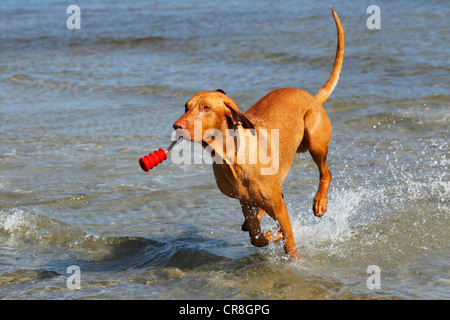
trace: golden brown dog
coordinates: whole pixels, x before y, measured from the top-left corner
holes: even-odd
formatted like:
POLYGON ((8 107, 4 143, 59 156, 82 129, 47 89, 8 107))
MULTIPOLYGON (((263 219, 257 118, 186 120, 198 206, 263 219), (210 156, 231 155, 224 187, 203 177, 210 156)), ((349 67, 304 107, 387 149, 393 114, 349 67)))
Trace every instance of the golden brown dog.
POLYGON ((338 40, 336 56, 332 72, 328 80, 314 97, 301 89, 287 88, 274 90, 257 102, 244 114, 239 109, 235 102, 221 90, 198 92, 186 103, 185 112, 173 125, 174 129, 183 131, 182 135, 189 138, 192 142, 201 142, 204 148, 209 150, 214 158, 213 168, 218 188, 227 196, 239 199, 245 218, 242 230, 249 232, 251 243, 259 247, 267 245, 271 239, 275 241, 283 239, 285 251, 292 259, 300 259, 286 206, 281 192, 281 186, 287 176, 296 153, 309 151, 320 172, 320 180, 318 190, 313 201, 313 211, 316 216, 322 216, 327 210, 327 193, 331 179, 331 174, 326 162, 329 142, 331 135, 331 123, 322 105, 329 97, 337 84, 344 57, 344 31, 337 15, 332 8, 332 12, 337 28, 338 40), (270 231, 265 234, 261 231, 260 220, 266 213, 279 224, 280 229, 274 237, 270 231), (275 155, 270 163, 263 161, 260 153, 255 162, 250 159, 261 150, 266 147, 267 154, 275 155), (244 156, 238 159, 241 151, 245 151, 244 156), (194 127, 200 123, 201 129, 194 127))

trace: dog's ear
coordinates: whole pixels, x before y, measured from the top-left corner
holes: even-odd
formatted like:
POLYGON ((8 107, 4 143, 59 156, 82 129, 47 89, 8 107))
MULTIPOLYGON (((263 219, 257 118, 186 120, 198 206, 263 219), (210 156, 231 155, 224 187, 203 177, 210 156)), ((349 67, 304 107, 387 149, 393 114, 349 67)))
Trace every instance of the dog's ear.
POLYGON ((244 127, 242 128, 250 129, 254 129, 254 125, 246 118, 244 114, 241 113, 235 102, 230 99, 224 102, 227 109, 226 116, 230 118, 230 119, 234 125, 241 125, 244 127))
POLYGON ((225 90, 219 89, 215 90, 218 92, 220 92, 226 95, 227 94, 223 91, 225 90))

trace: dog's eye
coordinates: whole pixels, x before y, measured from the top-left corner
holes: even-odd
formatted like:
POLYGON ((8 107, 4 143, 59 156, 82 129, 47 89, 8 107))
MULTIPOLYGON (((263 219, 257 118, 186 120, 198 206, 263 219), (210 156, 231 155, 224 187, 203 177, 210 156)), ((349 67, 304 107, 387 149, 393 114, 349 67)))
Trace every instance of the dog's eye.
POLYGON ((210 110, 212 108, 208 106, 204 106, 203 110, 204 109, 206 111, 210 110))

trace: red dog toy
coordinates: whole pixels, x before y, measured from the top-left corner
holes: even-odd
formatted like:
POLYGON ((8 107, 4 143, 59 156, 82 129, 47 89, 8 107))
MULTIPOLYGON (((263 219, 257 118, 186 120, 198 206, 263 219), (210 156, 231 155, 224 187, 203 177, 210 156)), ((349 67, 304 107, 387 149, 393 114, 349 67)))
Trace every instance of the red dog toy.
MULTIPOLYGON (((167 159, 167 152, 169 152, 178 141, 175 141, 165 150, 161 148, 139 159, 139 163, 142 169, 146 172, 155 167, 160 163, 167 159)), ((179 141, 181 141, 183 137, 180 137, 179 141)))

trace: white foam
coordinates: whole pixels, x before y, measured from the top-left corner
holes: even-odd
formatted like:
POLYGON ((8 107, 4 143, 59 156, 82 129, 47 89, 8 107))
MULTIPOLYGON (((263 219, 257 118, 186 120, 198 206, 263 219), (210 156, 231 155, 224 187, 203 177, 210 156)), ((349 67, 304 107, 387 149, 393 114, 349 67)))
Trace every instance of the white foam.
POLYGON ((28 229, 31 227, 30 218, 31 217, 30 213, 23 210, 17 209, 12 209, 4 211, 0 211, 0 231, 5 231, 9 233, 12 233, 19 230, 28 229))
POLYGON ((342 190, 331 192, 333 196, 329 198, 328 209, 323 217, 315 217, 312 212, 312 201, 306 212, 296 213, 288 203, 288 211, 292 212, 292 222, 294 234, 298 242, 300 241, 303 246, 308 244, 316 246, 330 241, 333 242, 344 240, 352 235, 352 228, 349 219, 357 213, 360 204, 364 199, 367 193, 363 190, 342 190))

